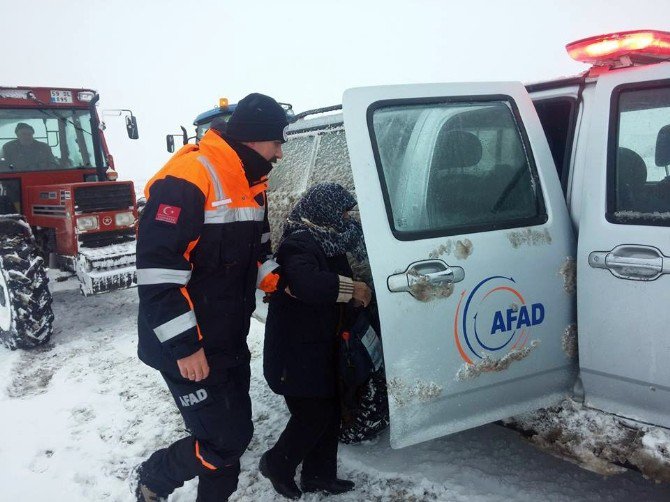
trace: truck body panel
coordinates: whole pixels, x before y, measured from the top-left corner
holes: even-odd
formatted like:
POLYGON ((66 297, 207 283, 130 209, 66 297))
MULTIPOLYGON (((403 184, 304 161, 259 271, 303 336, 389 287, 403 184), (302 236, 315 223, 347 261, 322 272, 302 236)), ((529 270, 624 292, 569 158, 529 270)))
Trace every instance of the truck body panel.
POLYGON ((588 129, 580 131, 583 163, 575 163, 575 170, 583 181, 583 205, 581 210, 578 257, 578 312, 580 369, 587 405, 644 422, 670 427, 670 338, 668 334, 667 302, 670 297, 670 180, 666 167, 656 163, 663 128, 670 123, 670 63, 661 63, 651 66, 614 70, 598 77, 588 112, 588 129))

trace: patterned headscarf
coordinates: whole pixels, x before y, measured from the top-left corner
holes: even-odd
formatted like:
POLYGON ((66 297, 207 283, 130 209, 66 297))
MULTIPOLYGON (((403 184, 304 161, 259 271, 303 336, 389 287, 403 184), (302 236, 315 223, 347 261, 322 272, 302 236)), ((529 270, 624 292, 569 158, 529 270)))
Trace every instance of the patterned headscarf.
POLYGON ((319 244, 326 255, 332 257, 350 252, 356 260, 363 261, 366 257, 365 247, 361 225, 358 221, 352 218, 343 218, 344 212, 350 210, 356 205, 356 201, 352 194, 340 185, 335 183, 324 183, 315 185, 306 191, 290 213, 283 233, 282 240, 291 234, 299 230, 307 230, 319 244))

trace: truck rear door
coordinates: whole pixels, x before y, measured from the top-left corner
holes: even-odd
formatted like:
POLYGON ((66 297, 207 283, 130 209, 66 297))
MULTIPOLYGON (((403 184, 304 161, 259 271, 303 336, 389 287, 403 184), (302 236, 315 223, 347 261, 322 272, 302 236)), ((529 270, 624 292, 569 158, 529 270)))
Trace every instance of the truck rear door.
POLYGON ((574 240, 560 184, 542 128, 528 94, 520 83, 478 83, 375 87, 347 90, 343 99, 345 129, 358 200, 380 313, 391 416, 391 446, 400 447, 448 434, 555 403, 567 394, 575 380, 574 350, 567 350, 574 333, 574 240))
POLYGON ((590 123, 584 180, 584 192, 578 250, 579 351, 581 371, 587 405, 670 428, 670 338, 668 305, 670 295, 670 62, 648 66, 614 71, 598 77, 590 123))

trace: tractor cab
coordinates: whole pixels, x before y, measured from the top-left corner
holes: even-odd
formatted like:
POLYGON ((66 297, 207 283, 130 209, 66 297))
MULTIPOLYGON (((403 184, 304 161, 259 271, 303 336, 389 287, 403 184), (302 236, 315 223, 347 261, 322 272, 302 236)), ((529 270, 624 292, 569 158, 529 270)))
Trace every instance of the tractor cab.
MULTIPOLYGON (((34 89, 12 88, 0 90, 0 198, 0 210, 3 214, 23 213, 27 189, 31 186, 50 184, 115 180, 117 176, 114 170, 113 159, 107 152, 107 146, 101 134, 97 134, 99 123, 95 107, 98 97, 92 90, 34 89)), ((137 125, 133 114, 127 119, 130 137, 132 127, 136 136, 137 125)))
POLYGON ((100 166, 96 161, 96 146, 93 142, 91 113, 88 108, 4 108, 0 109, 0 180, 3 194, 2 207, 14 213, 22 213, 22 197, 19 177, 35 180, 35 183, 51 182, 98 181, 98 169, 104 173, 108 166, 107 158, 99 154, 100 166))
MULTIPOLYGON (((136 212, 133 182, 117 180, 113 159, 108 150, 96 108, 99 96, 95 91, 86 89, 24 87, 0 88, 0 215, 22 215, 32 230, 40 254, 62 269, 77 273, 85 294, 95 293, 132 285, 134 276, 134 249, 136 212)), ((125 115, 128 137, 138 139, 137 121, 130 110, 113 110, 117 114, 125 115)))
POLYGON ((196 133, 195 139, 198 143, 215 120, 226 122, 230 119, 238 104, 229 104, 227 98, 220 98, 218 107, 212 109, 202 113, 197 116, 193 123, 195 127, 196 133))

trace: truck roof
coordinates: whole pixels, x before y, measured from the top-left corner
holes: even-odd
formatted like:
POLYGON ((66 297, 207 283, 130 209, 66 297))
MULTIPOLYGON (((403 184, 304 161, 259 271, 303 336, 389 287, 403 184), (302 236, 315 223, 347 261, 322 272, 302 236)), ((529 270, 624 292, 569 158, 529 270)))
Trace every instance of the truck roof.
POLYGON ((545 90, 583 84, 585 82, 588 72, 581 73, 583 74, 573 76, 561 77, 554 79, 545 81, 535 82, 524 84, 526 89, 530 93, 545 90))
POLYGON ((305 111, 298 114, 291 118, 288 131, 293 134, 301 132, 305 132, 314 129, 322 129, 326 128, 337 127, 343 122, 342 104, 334 105, 305 111))
MULTIPOLYGON (((308 110, 301 112, 295 116, 291 123, 289 130, 293 133, 307 131, 311 129, 323 128, 325 126, 335 126, 342 122, 342 105, 333 105, 331 106, 308 110), (328 112, 340 111, 339 113, 327 115, 328 112)), ((600 74, 611 71, 619 71, 631 67, 626 67, 613 68, 599 67, 597 73, 590 69, 576 75, 559 77, 554 79, 523 84, 529 93, 533 93, 548 90, 580 85, 584 84, 587 80, 596 78, 600 74)))

